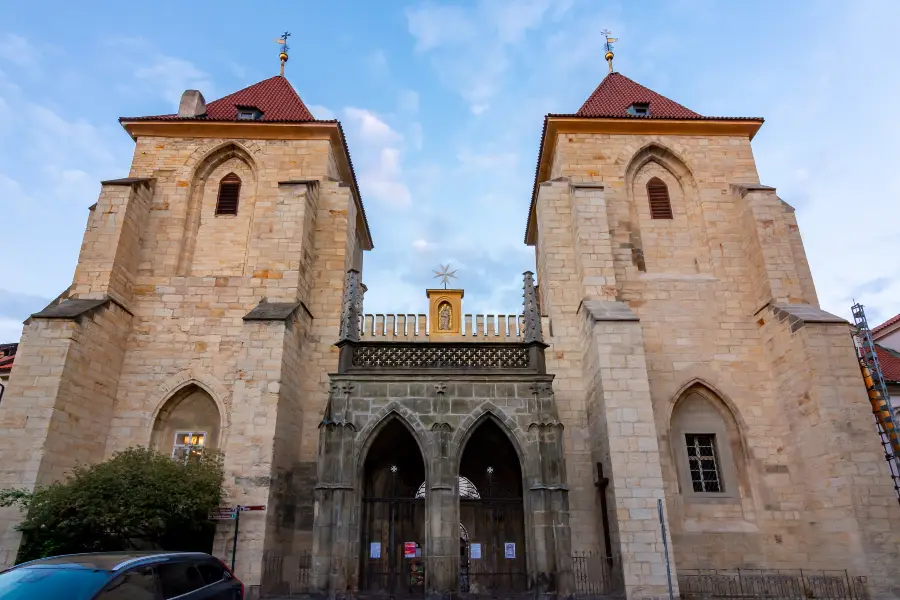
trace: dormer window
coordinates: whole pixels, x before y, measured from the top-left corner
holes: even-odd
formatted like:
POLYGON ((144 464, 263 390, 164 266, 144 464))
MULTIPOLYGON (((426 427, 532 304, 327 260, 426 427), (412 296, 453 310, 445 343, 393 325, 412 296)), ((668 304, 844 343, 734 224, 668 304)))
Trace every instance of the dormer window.
POLYGON ((257 120, 261 118, 263 113, 257 107, 238 106, 238 114, 237 116, 238 120, 257 120))
POLYGON ((632 103, 627 110, 628 114, 635 116, 650 116, 650 108, 649 103, 632 103))

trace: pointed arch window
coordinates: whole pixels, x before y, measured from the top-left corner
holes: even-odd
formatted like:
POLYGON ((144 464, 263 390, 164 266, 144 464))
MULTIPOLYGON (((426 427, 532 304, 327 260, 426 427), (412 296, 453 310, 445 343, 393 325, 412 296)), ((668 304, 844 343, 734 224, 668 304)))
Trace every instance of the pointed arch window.
POLYGON ((241 180, 235 173, 229 173, 220 181, 216 208, 215 215, 236 215, 238 211, 238 207, 241 187, 241 180))
POLYGON ((650 210, 651 219, 673 219, 673 214, 668 189, 665 183, 657 177, 654 177, 647 182, 647 192, 649 200, 650 210))

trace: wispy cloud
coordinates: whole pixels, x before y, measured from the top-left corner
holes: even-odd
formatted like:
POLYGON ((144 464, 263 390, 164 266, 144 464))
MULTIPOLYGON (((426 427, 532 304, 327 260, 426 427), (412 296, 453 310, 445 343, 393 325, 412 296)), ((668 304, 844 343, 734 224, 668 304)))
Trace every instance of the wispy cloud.
POLYGON ((25 68, 35 66, 38 62, 41 54, 39 49, 22 36, 10 33, 0 34, 0 58, 19 67, 25 68))

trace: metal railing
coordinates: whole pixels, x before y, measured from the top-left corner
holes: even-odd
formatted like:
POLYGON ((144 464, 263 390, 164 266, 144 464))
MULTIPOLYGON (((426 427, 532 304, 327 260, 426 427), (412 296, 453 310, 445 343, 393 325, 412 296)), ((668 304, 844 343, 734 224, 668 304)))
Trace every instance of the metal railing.
POLYGON ((838 600, 866 600, 866 577, 852 576, 846 571, 773 570, 738 569, 730 570, 697 570, 679 569, 678 576, 681 597, 687 600, 701 599, 762 598, 785 600, 810 600, 815 599, 838 600))
POLYGON ((583 597, 599 596, 613 594, 621 590, 623 586, 621 579, 621 566, 618 556, 611 557, 598 554, 575 552, 573 556, 573 573, 575 581, 575 590, 576 596, 583 597))
POLYGON ((292 556, 284 556, 268 552, 264 556, 263 570, 260 585, 260 592, 262 597, 280 597, 305 594, 310 591, 311 567, 311 555, 306 552, 292 556))

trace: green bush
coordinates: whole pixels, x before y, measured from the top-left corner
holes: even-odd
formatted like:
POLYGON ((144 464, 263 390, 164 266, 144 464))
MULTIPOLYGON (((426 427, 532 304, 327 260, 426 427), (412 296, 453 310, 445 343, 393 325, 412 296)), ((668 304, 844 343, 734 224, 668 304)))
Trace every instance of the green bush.
POLYGON ((210 551, 214 526, 208 519, 209 511, 219 505, 222 495, 223 468, 220 454, 208 452, 183 462, 145 448, 135 447, 116 454, 109 461, 75 468, 69 480, 32 491, 9 489, 0 491, 0 506, 20 506, 27 514, 18 528, 24 535, 17 560, 22 561, 46 556, 83 552, 153 549, 210 551))

